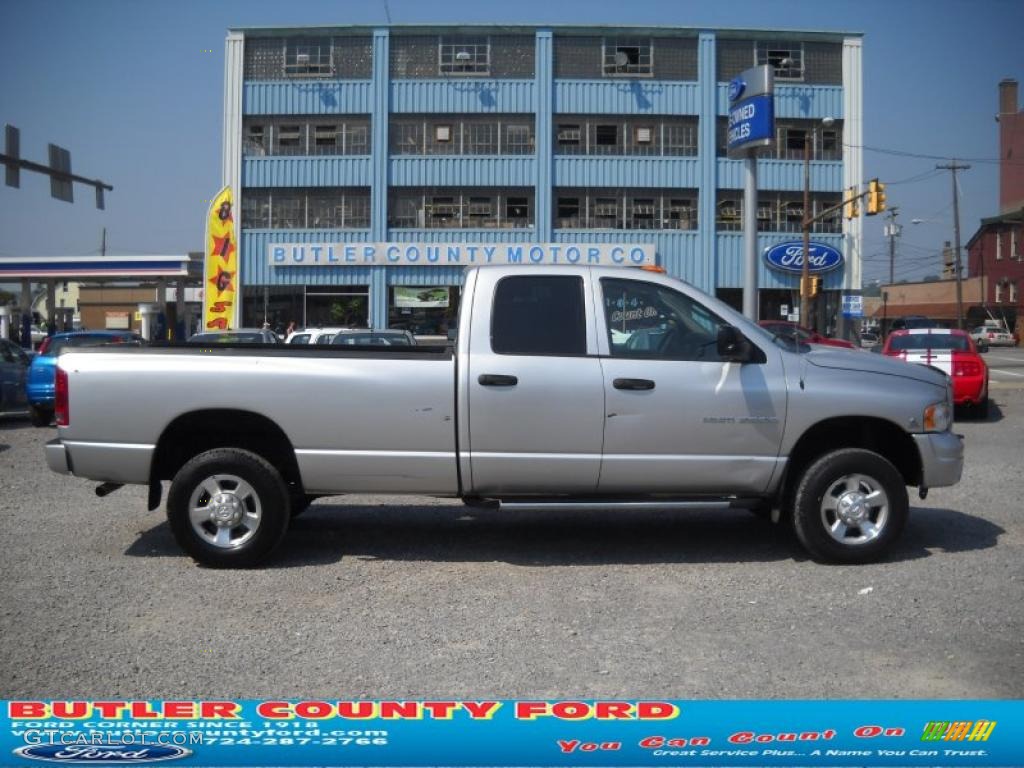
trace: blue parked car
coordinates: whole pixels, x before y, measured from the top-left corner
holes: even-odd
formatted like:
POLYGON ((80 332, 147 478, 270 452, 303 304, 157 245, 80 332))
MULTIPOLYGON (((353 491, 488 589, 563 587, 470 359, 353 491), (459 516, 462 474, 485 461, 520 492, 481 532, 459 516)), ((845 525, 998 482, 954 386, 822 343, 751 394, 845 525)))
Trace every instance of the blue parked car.
POLYGON ((132 344, 139 345, 144 341, 140 335, 129 331, 81 331, 56 334, 44 340, 37 355, 33 359, 28 371, 26 388, 32 422, 34 426, 47 426, 52 422, 54 411, 55 368, 58 356, 62 350, 71 347, 98 346, 110 344, 132 344))

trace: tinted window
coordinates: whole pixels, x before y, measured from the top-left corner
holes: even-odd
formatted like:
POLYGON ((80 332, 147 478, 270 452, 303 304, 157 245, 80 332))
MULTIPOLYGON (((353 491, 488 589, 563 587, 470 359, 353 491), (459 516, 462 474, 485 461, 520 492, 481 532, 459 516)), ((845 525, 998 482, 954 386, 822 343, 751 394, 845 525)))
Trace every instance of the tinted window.
POLYGON ((363 334, 358 334, 338 333, 330 343, 333 345, 362 345, 385 346, 411 346, 414 342, 407 336, 403 334, 375 334, 371 333, 363 334))
POLYGON ((950 334, 909 334, 901 336, 893 336, 889 349, 894 351, 915 350, 945 350, 968 351, 969 347, 967 337, 950 334))
POLYGON ((530 355, 582 355, 586 353, 585 316, 583 298, 583 279, 576 276, 524 276, 503 278, 496 288, 492 316, 491 343, 493 351, 499 354, 530 355))
POLYGON ((661 285, 633 280, 601 279, 610 352, 616 357, 635 357, 703 361, 720 361, 717 351, 717 330, 724 322, 700 304, 681 293, 661 285))
POLYGON ((188 339, 189 343, 209 344, 216 343, 224 343, 228 344, 237 343, 265 343, 270 341, 257 332, 250 333, 198 334, 193 336, 188 339))

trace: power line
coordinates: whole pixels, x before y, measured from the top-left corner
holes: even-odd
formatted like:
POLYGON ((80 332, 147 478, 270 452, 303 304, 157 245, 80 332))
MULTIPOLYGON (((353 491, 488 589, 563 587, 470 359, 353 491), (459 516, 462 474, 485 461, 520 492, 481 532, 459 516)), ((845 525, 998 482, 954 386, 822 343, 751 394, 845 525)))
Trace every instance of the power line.
MULTIPOLYGON (((899 150, 861 145, 843 144, 847 147, 896 156, 930 160, 940 160, 951 161, 955 159, 948 156, 926 154, 910 152, 899 150)), ((1024 166, 1024 161, 1013 161, 996 158, 959 158, 971 162, 985 164, 1003 164, 1024 166)))

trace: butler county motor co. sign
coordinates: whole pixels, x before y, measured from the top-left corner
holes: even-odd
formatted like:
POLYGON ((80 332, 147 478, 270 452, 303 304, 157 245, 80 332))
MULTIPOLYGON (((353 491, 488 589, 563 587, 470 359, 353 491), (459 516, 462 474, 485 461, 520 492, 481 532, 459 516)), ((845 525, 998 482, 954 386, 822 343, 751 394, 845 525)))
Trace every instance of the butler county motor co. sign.
POLYGON ((416 266, 526 265, 531 264, 563 265, 624 266, 656 265, 655 246, 650 244, 474 243, 280 243, 267 245, 267 254, 270 265, 279 267, 294 266, 370 266, 375 265, 416 266))

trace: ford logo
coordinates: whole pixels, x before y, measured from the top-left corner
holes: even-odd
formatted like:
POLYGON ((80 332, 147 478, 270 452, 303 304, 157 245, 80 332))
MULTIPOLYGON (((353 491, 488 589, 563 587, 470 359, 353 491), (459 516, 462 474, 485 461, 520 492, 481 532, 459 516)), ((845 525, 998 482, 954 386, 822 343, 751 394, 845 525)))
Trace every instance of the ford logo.
POLYGON ((746 84, 742 78, 737 77, 730 81, 728 89, 728 97, 731 102, 734 102, 740 98, 745 90, 746 84))
POLYGON ((139 764, 178 759, 192 754, 191 750, 174 746, 152 745, 99 745, 93 746, 48 744, 22 747, 14 750, 15 754, 21 757, 35 760, 76 764, 139 764))
MULTIPOLYGON (((803 243, 798 241, 782 243, 766 249, 764 256, 766 263, 771 267, 782 271, 794 273, 801 273, 803 268, 803 243)), ((810 242, 809 247, 808 269, 811 274, 820 274, 840 267, 844 260, 843 255, 837 249, 822 243, 810 242)))

